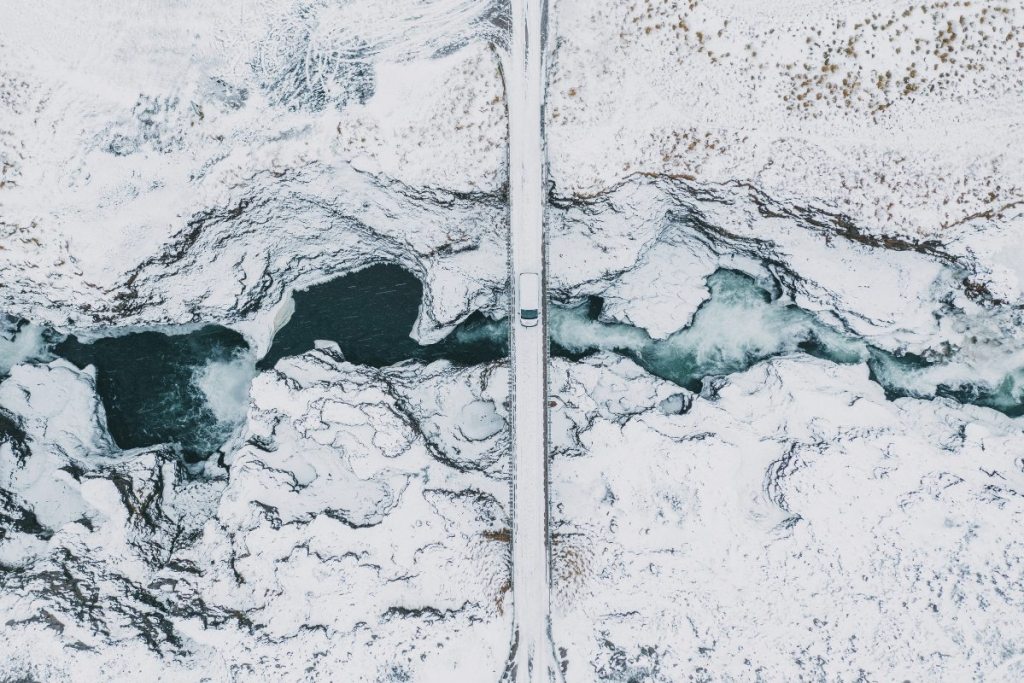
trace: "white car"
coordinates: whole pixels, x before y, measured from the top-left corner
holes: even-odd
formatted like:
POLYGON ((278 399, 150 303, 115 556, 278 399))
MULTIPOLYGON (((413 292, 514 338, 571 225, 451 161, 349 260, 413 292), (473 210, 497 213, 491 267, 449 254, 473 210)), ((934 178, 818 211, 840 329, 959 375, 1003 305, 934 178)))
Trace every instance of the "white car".
POLYGON ((541 301, 540 278, 537 273, 521 273, 519 276, 518 301, 520 312, 520 323, 526 327, 536 326, 539 321, 539 314, 541 301))

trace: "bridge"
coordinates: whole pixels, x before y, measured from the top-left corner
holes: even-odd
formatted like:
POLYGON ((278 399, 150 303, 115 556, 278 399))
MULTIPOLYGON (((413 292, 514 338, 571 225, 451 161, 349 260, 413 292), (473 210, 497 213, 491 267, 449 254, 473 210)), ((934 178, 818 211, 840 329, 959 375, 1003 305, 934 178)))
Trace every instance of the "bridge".
POLYGON ((512 0, 511 48, 505 71, 509 121, 511 233, 510 246, 514 297, 511 342, 513 397, 512 535, 514 626, 513 647, 504 679, 518 683, 547 683, 561 679, 551 638, 549 611, 550 595, 548 511, 547 424, 547 321, 545 300, 544 201, 545 161, 542 108, 544 93, 543 45, 545 9, 543 0, 512 0), (540 274, 540 308, 536 326, 521 325, 518 280, 521 273, 540 274))

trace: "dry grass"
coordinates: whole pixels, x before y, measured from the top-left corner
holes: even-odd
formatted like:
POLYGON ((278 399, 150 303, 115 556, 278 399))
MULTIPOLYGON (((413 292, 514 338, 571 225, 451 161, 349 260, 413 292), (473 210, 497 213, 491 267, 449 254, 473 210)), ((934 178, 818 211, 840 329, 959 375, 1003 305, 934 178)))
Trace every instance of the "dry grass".
POLYGON ((583 594, 593 578, 595 561, 594 542, 590 535, 584 532, 563 532, 552 534, 551 569, 553 596, 558 603, 567 604, 583 594))

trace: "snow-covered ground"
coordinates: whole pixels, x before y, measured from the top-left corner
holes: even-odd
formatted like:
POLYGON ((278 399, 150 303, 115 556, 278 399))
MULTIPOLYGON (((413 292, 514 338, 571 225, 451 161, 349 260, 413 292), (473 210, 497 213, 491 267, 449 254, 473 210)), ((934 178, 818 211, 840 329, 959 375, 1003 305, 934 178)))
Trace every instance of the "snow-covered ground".
MULTIPOLYGON (((508 658, 511 634, 508 369, 500 364, 457 369, 443 363, 376 369, 349 365, 328 344, 256 376, 216 367, 198 378, 215 411, 247 408, 244 425, 217 459, 188 471, 169 445, 121 452, 108 434, 94 374, 48 355, 42 325, 89 335, 164 325, 225 324, 244 333, 258 357, 290 312, 289 292, 380 261, 400 263, 425 283, 416 338, 434 341, 472 312, 505 313, 508 227, 506 99, 501 67, 506 4, 461 0, 149 2, 102 0, 71 9, 53 1, 9 3, 0 13, 0 568, 0 678, 47 680, 497 680, 508 658)), ((547 215, 549 288, 562 303, 602 296, 604 320, 629 323, 631 339, 665 339, 689 324, 709 295, 708 278, 723 267, 749 274, 784 306, 791 302, 860 344, 933 363, 913 377, 928 395, 952 379, 999 384, 1024 404, 1024 191, 1024 9, 1013 3, 802 0, 787 4, 735 0, 551 0, 545 133, 551 191, 547 215)), ((1024 422, 990 409, 939 399, 888 399, 863 363, 843 365, 797 353, 788 342, 782 355, 708 381, 695 395, 612 353, 550 364, 553 638, 568 680, 1017 680, 1024 677, 1024 555, 1014 533, 1022 520, 1024 422)), ((718 315, 715 335, 752 320, 718 315)))
MULTIPOLYGON (((642 328, 611 327, 592 347, 642 349, 688 325, 710 294, 706 279, 722 267, 748 273, 785 303, 796 304, 849 337, 932 364, 903 378, 931 390, 963 371, 979 384, 1008 389, 1018 407, 1024 402, 1021 243, 1024 236, 1023 7, 988 3, 675 1, 553 0, 546 130, 554 200, 548 210, 550 287, 565 302, 601 295, 604 319, 642 328)), ((567 680, 1017 680, 1024 674, 1022 564, 1013 530, 1019 522, 1024 423, 995 411, 941 399, 888 401, 863 364, 842 365, 796 353, 709 382, 694 396, 609 353, 552 368, 552 447, 554 640, 565 651, 567 680)), ((715 334, 751 339, 752 318, 717 318, 715 334)), ((576 334, 600 335, 590 324, 576 334)))
MULTIPOLYGON (((935 266, 906 266, 922 255, 954 267, 962 289, 977 298, 1013 303, 1024 291, 1019 245, 1024 225, 1024 83, 1021 78, 1023 8, 960 2, 754 3, 554 0, 546 128, 555 200, 552 255, 557 283, 568 289, 602 276, 616 275, 638 262, 646 272, 627 275, 611 292, 613 316, 634 319, 660 336, 679 327, 707 295, 700 281, 714 270, 724 244, 739 235, 759 260, 779 262, 816 283, 796 293, 878 320, 899 322, 929 281, 935 266), (703 235, 677 228, 691 219, 711 223, 713 234, 703 235), (657 251, 649 248, 658 241, 675 243, 657 251)), ((924 321, 916 319, 902 325, 913 335, 924 321)))
POLYGON ((217 462, 189 471, 169 445, 122 452, 109 437, 94 373, 46 356, 40 324, 87 336, 169 324, 179 329, 219 321, 244 333, 259 356, 291 311, 288 292, 379 262, 397 262, 422 279, 426 293, 414 336, 434 341, 475 310, 504 313, 507 225, 505 100, 494 39, 500 38, 503 4, 462 0, 129 3, 106 0, 71 9, 56 2, 16 2, 0 14, 0 313, 33 321, 18 332, 5 316, 0 341, 0 676, 4 680, 497 680, 507 661, 511 638, 508 370, 491 364, 458 371, 445 363, 378 370, 346 364, 329 345, 252 378, 251 368, 212 367, 198 379, 213 412, 249 405, 244 425, 217 462))
POLYGON ((887 400, 862 366, 840 366, 804 356, 768 361, 717 384, 714 394, 700 398, 648 376, 629 361, 602 354, 577 365, 555 360, 550 378, 558 406, 552 409, 552 477, 554 629, 557 645, 566 649, 567 681, 750 680, 776 681, 929 680, 1018 680, 1024 673, 1020 628, 1024 597, 1024 549, 1016 532, 1024 518, 1020 423, 992 411, 943 401, 887 400))
POLYGON ((60 3, 21 2, 6 6, 0 26, 0 206, 0 275, 6 312, 69 328, 217 321, 243 327, 258 344, 266 343, 285 292, 376 261, 398 261, 423 278, 429 291, 419 334, 432 340, 476 308, 502 309, 496 298, 503 284, 507 207, 500 196, 506 178, 505 105, 497 57, 489 42, 496 29, 490 4, 452 0, 333 3, 323 2, 129 3, 109 0, 69 10, 60 3), (411 25, 424 26, 427 15, 434 30, 405 31, 411 25))
POLYGON ((1019 3, 913 2, 906 0, 862 0, 840 3, 805 0, 798 2, 675 0, 552 0, 552 55, 548 107, 548 133, 552 177, 560 194, 594 194, 633 174, 662 174, 704 182, 751 182, 776 200, 844 213, 865 230, 945 239, 969 229, 974 223, 1022 208, 1024 126, 1020 122, 1024 9, 1019 3))
POLYGON ((496 365, 458 371, 444 362, 382 371, 352 366, 329 347, 281 363, 255 381, 242 447, 231 456, 231 470, 199 479, 189 476, 169 448, 119 452, 106 434, 91 375, 60 361, 40 366, 18 366, 0 386, 1 427, 6 427, 0 450, 0 563, 0 604, 4 678, 42 680, 305 680, 400 681, 496 680, 505 664, 511 631, 508 496, 507 368, 496 365))

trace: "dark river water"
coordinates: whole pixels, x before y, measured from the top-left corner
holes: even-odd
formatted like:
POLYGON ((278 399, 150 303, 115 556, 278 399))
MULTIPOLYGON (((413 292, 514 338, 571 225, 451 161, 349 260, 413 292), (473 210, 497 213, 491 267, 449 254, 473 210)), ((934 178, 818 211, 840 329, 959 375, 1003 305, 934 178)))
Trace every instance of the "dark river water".
POLYGON ((54 352, 80 367, 95 366, 97 371, 97 389, 106 411, 109 430, 116 443, 125 449, 165 443, 179 443, 187 459, 200 459, 217 449, 230 434, 233 426, 218 418, 201 388, 200 379, 205 369, 236 360, 252 363, 248 345, 239 333, 220 326, 207 326, 191 333, 170 335, 159 332, 144 332, 99 339, 90 343, 82 343, 72 336, 55 347, 54 352))
POLYGON ((349 362, 380 367, 408 360, 429 361, 446 359, 460 365, 474 365, 508 357, 507 321, 494 321, 480 314, 474 314, 445 339, 433 345, 421 345, 410 337, 423 295, 423 285, 414 275, 395 265, 378 265, 295 293, 295 311, 289 322, 276 334, 270 352, 258 362, 261 369, 272 367, 281 357, 297 355, 314 348, 314 342, 321 339, 336 341, 349 362))
POLYGON ((249 383, 258 370, 272 367, 279 359, 312 350, 316 340, 335 340, 349 362, 380 367, 409 360, 425 362, 444 359, 459 365, 474 365, 504 358, 508 356, 507 324, 476 313, 439 343, 422 346, 409 336, 417 316, 423 292, 419 279, 394 265, 378 265, 296 293, 293 318, 276 335, 268 355, 256 361, 242 335, 230 329, 213 325, 186 333, 172 334, 150 331, 83 342, 72 336, 55 346, 53 352, 80 367, 96 366, 97 388, 107 414, 108 427, 117 445, 125 449, 167 443, 179 443, 187 461, 201 460, 218 449, 244 419, 249 383))

